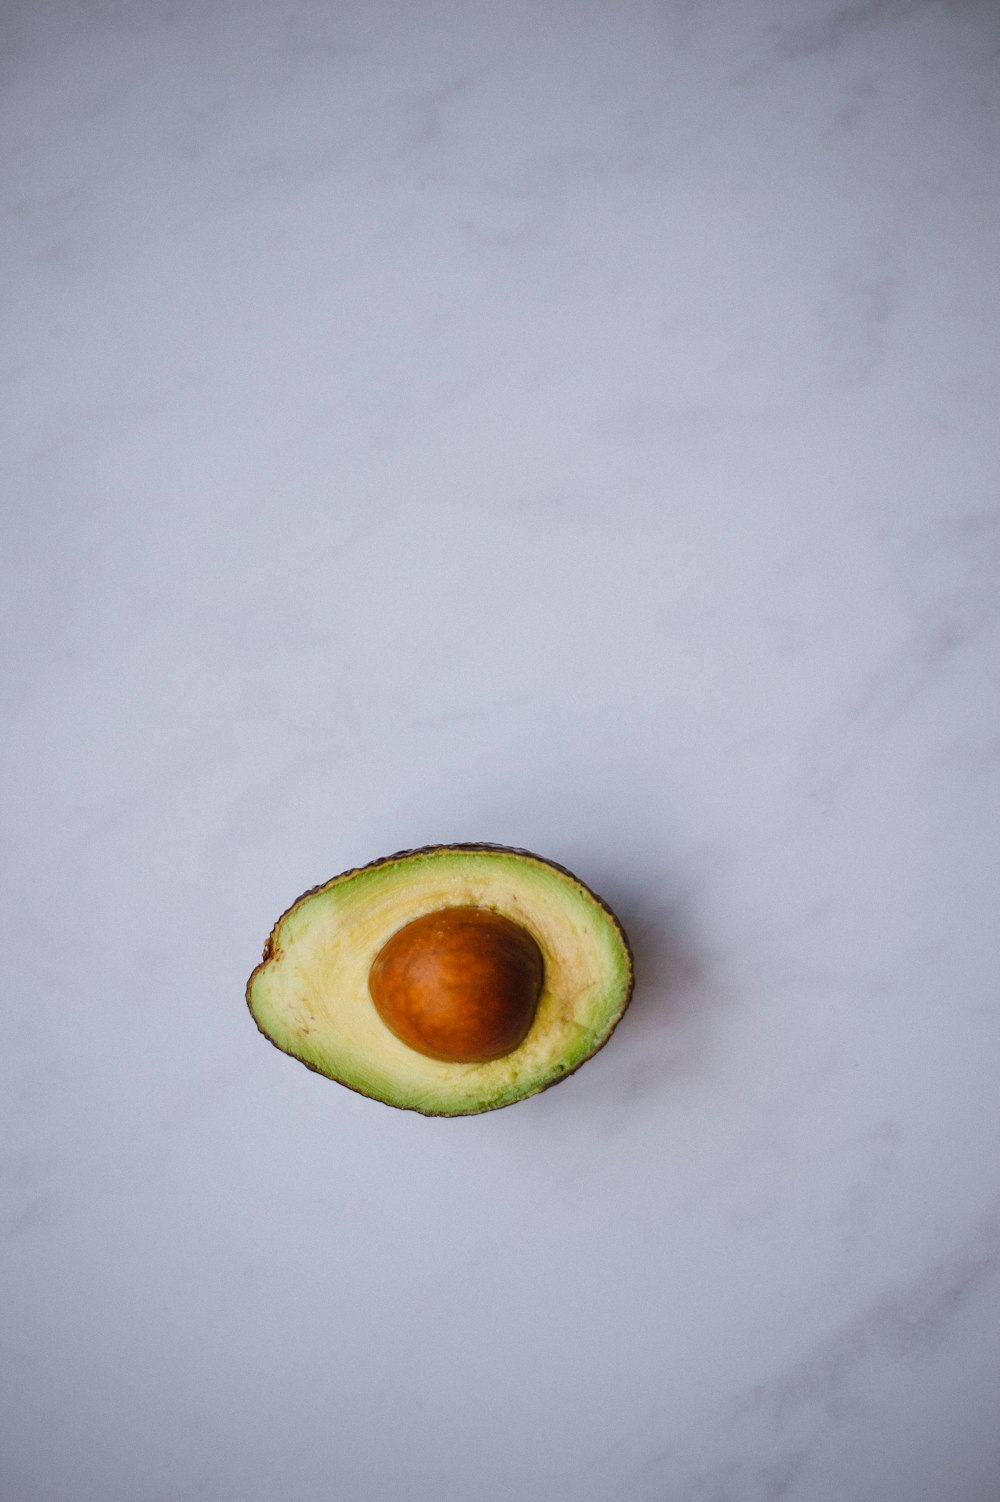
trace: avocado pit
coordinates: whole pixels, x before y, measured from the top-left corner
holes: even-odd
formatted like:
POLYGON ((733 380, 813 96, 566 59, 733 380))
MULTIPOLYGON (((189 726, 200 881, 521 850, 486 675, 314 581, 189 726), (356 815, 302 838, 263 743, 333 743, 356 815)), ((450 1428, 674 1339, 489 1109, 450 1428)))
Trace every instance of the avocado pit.
POLYGON ((371 967, 368 984, 371 997, 382 1020, 395 1035, 419 1053, 448 1062, 483 1063, 510 1053, 524 1040, 534 1020, 544 976, 543 956, 533 936, 523 927, 489 908, 451 907, 423 915, 398 930, 381 949, 371 967))

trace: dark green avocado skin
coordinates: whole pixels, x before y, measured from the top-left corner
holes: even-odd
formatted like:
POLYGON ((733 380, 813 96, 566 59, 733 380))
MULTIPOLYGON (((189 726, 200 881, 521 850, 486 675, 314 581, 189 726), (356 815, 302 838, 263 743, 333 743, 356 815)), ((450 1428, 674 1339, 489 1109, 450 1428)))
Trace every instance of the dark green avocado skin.
POLYGON ((302 1058, 296 1061, 327 1080, 331 1078, 354 1093, 394 1109, 441 1119, 461 1119, 508 1108, 547 1090, 569 1078, 607 1045, 628 1009, 634 991, 635 971, 634 955, 624 927, 612 908, 573 872, 563 865, 530 851, 493 842, 457 842, 405 849, 343 872, 303 892, 276 921, 265 943, 261 963, 251 972, 244 995, 254 1024, 265 1039, 280 1052, 285 1053, 259 1025, 250 1005, 250 993, 254 978, 271 957, 274 936, 281 923, 305 900, 328 885, 330 881, 343 879, 395 862, 418 856, 456 852, 494 852, 528 858, 568 876, 589 894, 596 904, 607 914, 620 936, 628 957, 629 967, 628 987, 620 1015, 598 1046, 572 1068, 537 1089, 517 1099, 463 1114, 425 1110, 415 1106, 405 1106, 372 1094, 347 1081, 329 1075, 302 1058))

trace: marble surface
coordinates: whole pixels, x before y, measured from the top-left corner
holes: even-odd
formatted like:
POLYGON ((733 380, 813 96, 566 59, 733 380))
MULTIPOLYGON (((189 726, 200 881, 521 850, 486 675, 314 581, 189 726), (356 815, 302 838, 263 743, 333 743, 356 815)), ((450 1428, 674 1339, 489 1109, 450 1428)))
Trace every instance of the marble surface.
POLYGON ((7 1502, 994 1502, 1000 1495, 1000 1018, 998 898, 1000 25, 996 4, 903 0, 446 5, 9 0, 1 50, 5 995, 0 1456, 7 1502), (560 1088, 492 1116, 433 1122, 357 1098, 265 1046, 246 1013, 242 989, 272 922, 304 887, 403 846, 464 838, 526 845, 570 866, 621 911, 638 953, 635 1005, 607 1050, 560 1088))

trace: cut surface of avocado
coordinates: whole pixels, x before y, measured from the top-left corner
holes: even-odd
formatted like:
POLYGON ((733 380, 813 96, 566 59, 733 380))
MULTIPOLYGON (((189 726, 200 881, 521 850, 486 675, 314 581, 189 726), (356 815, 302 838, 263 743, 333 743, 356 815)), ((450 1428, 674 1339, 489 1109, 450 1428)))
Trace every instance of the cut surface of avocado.
POLYGON ((432 1115, 468 1115, 496 1109, 543 1090, 575 1070, 606 1042, 630 1000, 633 977, 632 955, 620 923, 604 903, 568 871, 535 855, 498 846, 451 845, 404 852, 338 876, 303 895, 277 922, 247 988, 248 1005, 260 1030, 277 1047, 313 1069, 361 1093, 391 1105, 432 1115), (534 1018, 525 1037, 511 1052, 484 1062, 451 1062, 418 1053, 385 1025, 368 987, 372 965, 393 935, 420 917, 453 907, 486 909, 524 928, 541 950, 544 972, 534 1018))

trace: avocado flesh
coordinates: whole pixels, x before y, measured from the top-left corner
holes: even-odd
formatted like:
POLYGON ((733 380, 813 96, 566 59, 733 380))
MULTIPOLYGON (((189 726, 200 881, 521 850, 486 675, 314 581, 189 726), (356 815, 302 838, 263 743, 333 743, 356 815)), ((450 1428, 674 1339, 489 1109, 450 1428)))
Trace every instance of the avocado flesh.
POLYGON ((632 984, 631 954, 620 926, 611 912, 573 875, 536 856, 499 847, 455 846, 408 852, 340 876, 306 894, 279 920, 248 986, 248 1003, 259 1028, 277 1047, 321 1073, 388 1104, 433 1115, 466 1115, 499 1108, 545 1088, 574 1070, 604 1043, 627 1006, 632 984), (419 1054, 389 1031, 375 1009, 367 986, 371 964, 392 935, 415 918, 451 906, 480 906, 500 913, 526 928, 540 946, 544 962, 544 982, 533 1025, 519 1047, 501 1058, 475 1064, 444 1062, 419 1054))

